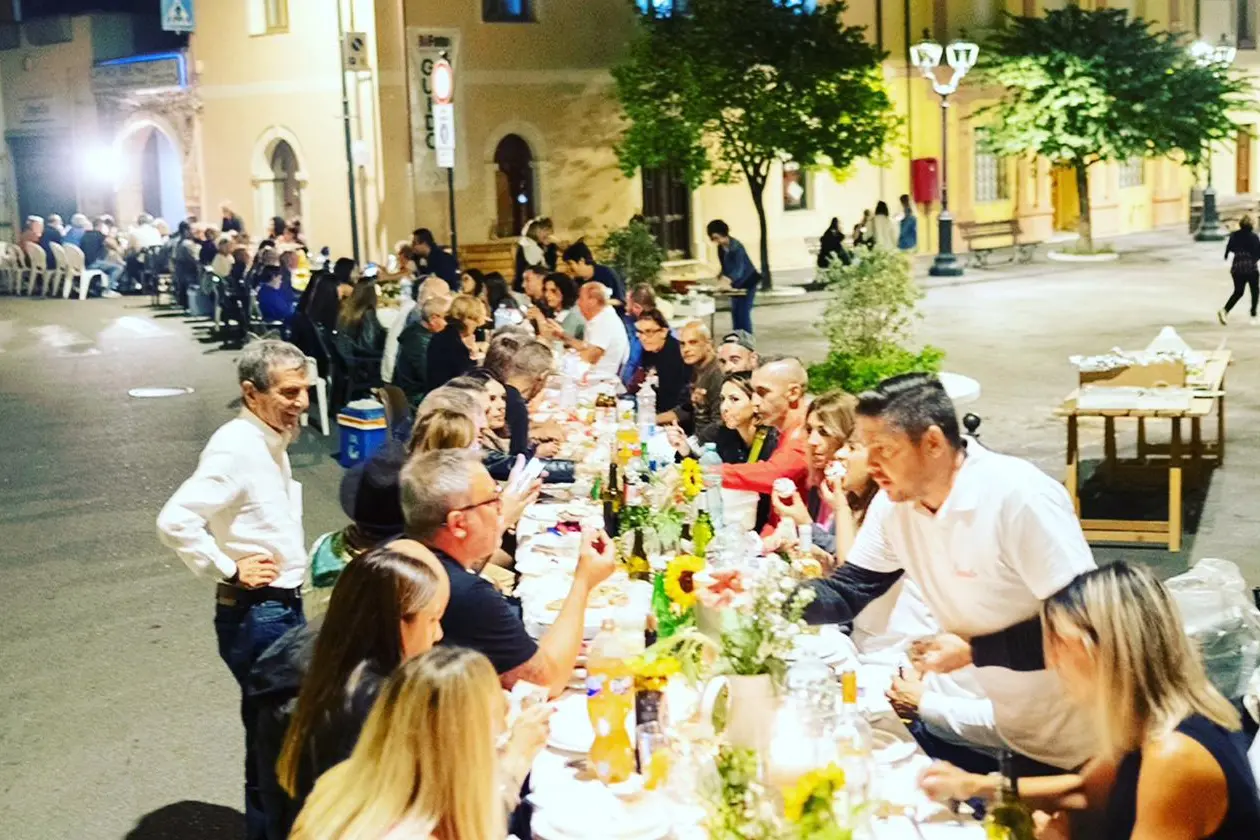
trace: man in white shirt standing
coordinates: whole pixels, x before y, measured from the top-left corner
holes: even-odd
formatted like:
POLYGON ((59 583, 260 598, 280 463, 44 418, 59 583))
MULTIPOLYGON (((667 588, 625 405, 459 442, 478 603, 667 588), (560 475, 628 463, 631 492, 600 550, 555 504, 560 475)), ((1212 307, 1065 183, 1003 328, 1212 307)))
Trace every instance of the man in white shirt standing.
POLYGON ((625 325, 609 301, 609 291, 601 282, 589 281, 580 286, 577 305, 586 323, 583 341, 553 330, 552 337, 561 339, 568 346, 576 349, 583 360, 591 364, 594 369, 616 377, 629 357, 629 341, 625 325))
MULTIPOLYGON (((914 582, 945 633, 916 644, 913 652, 921 671, 950 672, 974 663, 976 680, 993 705, 998 734, 1017 755, 1054 768, 1075 769, 1093 755, 1093 742, 1085 715, 1071 706, 1044 659, 1039 614, 1041 601, 1096 565, 1064 487, 1025 461, 991 452, 962 438, 955 409, 937 378, 922 374, 908 374, 887 380, 858 399, 858 436, 867 449, 871 475, 882 490, 871 505, 845 564, 816 585, 819 597, 807 610, 807 618, 815 623, 849 621, 904 574, 914 582)), ((1047 771, 1029 766, 1030 773, 1047 771)))
MULTIPOLYGON (((300 485, 293 480, 286 448, 298 433, 301 418, 309 403, 305 355, 297 347, 282 341, 264 340, 246 345, 237 368, 245 408, 238 417, 220 427, 205 446, 196 469, 167 502, 156 520, 160 537, 194 572, 217 582, 215 624, 220 655, 242 687, 256 658, 289 629, 305 624, 300 595, 307 562, 300 485)), ((265 829, 252 736, 256 710, 242 692, 241 713, 246 732, 246 811, 248 839, 263 838, 265 829)))

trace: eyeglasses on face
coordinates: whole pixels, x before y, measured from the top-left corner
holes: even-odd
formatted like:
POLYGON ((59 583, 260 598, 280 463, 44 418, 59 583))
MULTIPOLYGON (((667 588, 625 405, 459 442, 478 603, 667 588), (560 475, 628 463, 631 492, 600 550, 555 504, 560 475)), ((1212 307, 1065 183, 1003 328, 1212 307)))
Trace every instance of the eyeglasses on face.
POLYGON ((663 334, 668 331, 664 328, 659 327, 647 328, 635 327, 636 334, 642 337, 651 337, 663 334))
POLYGON ((488 505, 493 505, 501 511, 502 503, 500 492, 497 488, 493 496, 482 501, 460 507, 453 508, 450 513, 470 511, 488 505))

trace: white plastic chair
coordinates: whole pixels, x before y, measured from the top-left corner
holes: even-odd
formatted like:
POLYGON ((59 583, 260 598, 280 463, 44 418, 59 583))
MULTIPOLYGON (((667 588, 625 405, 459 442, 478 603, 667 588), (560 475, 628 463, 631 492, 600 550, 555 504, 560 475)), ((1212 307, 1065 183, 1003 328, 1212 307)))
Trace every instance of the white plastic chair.
POLYGON ((47 282, 47 265, 46 254, 39 244, 31 242, 25 242, 22 246, 22 250, 26 258, 28 265, 22 272, 22 278, 19 282, 19 294, 25 294, 29 296, 33 293, 37 280, 42 284, 47 282))
POLYGON ((9 243, 0 243, 0 283, 3 283, 4 291, 11 294, 17 293, 20 282, 22 269, 21 252, 16 245, 9 243))
POLYGON ((106 280, 106 276, 104 272, 98 269, 88 270, 85 265, 85 255, 77 245, 68 243, 63 246, 66 256, 69 272, 63 287, 63 294, 68 300, 73 294, 75 281, 78 281, 80 301, 87 298, 93 278, 100 277, 103 286, 106 280))
POLYGON ((328 435, 330 430, 329 421, 329 402, 328 393, 331 386, 331 377, 320 377, 317 360, 307 355, 306 360, 306 368, 308 379, 315 389, 317 406, 312 406, 317 412, 321 431, 324 436, 328 435))
POLYGON ((68 282, 70 268, 63 245, 52 241, 49 245, 53 255, 53 265, 49 271, 44 291, 45 296, 56 296, 60 294, 68 282))

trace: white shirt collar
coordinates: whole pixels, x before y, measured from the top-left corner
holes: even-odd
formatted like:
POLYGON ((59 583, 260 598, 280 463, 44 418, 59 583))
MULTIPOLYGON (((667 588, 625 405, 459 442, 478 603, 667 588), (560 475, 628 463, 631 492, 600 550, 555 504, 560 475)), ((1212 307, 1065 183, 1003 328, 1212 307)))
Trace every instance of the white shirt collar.
POLYGON ((241 412, 240 417, 253 425, 261 431, 268 449, 276 456, 284 453, 291 441, 291 436, 287 433, 282 433, 276 430, 266 423, 249 409, 245 406, 241 412))

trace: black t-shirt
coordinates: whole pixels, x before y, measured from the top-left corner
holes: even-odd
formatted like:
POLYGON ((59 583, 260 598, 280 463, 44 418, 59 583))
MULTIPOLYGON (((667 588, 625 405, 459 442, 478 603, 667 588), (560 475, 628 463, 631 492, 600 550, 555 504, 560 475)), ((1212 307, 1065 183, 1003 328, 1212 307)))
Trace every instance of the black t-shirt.
POLYGON ((84 254, 84 264, 88 267, 105 256, 105 244, 106 238, 104 234, 95 230, 89 230, 82 235, 79 245, 84 254))
POLYGON ((658 385, 656 395, 656 407, 658 414, 678 408, 683 398, 686 387, 690 383, 691 372, 682 359, 680 345, 677 339, 669 334, 661 350, 654 352, 643 351, 639 368, 643 371, 655 370, 658 377, 658 385))
POLYGON ((528 405, 522 394, 515 387, 505 384, 505 420, 510 436, 509 454, 514 458, 517 454, 523 454, 527 456, 531 455, 530 438, 530 421, 528 405))
POLYGON ((522 620, 489 581, 472 573, 441 551, 432 549, 447 571, 451 587, 450 601, 441 620, 444 637, 441 644, 466 647, 480 652, 489 658, 497 673, 503 674, 523 664, 533 657, 539 646, 526 632, 522 620))

